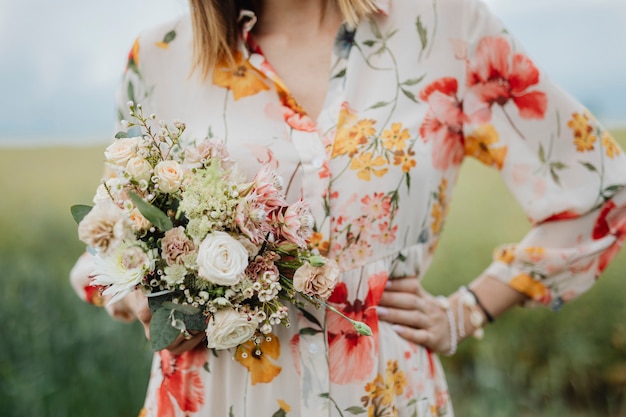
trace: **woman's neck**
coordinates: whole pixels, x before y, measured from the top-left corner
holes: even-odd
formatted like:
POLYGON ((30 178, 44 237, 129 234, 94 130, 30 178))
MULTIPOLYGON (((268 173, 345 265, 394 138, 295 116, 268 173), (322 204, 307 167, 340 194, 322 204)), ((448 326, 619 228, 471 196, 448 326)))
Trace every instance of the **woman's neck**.
POLYGON ((329 29, 336 30, 342 19, 339 9, 335 1, 331 0, 262 0, 258 18, 258 22, 254 29, 257 36, 270 36, 278 32, 299 37, 304 36, 315 36, 329 29))

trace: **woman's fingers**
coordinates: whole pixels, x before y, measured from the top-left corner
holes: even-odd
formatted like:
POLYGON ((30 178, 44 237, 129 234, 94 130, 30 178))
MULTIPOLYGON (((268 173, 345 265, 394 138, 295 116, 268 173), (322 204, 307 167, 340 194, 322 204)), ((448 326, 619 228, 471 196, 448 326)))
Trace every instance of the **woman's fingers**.
POLYGON ((385 291, 390 292, 403 292, 415 294, 419 294, 421 292, 422 288, 418 280, 415 276, 408 276, 410 277, 393 278, 389 279, 386 286, 385 291))

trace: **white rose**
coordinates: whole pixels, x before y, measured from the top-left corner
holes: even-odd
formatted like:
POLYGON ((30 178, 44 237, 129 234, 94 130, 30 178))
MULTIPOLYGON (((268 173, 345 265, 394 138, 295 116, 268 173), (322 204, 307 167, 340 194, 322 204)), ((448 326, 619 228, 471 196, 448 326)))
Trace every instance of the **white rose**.
POLYGON ((199 247, 197 260, 198 266, 198 275, 208 281, 219 285, 232 286, 238 283, 248 264, 248 253, 244 246, 238 241, 225 232, 216 231, 208 235, 202 242, 199 247))
POLYGON ((111 200, 112 198, 116 201, 122 200, 128 198, 124 188, 127 183, 128 182, 123 179, 116 177, 111 177, 106 180, 104 184, 102 183, 97 187, 96 193, 93 199, 93 202, 96 203, 100 200, 111 200))
POLYGON ((228 349, 239 345, 251 339, 255 333, 258 323, 254 320, 249 320, 247 315, 242 314, 231 308, 225 308, 217 311, 209 321, 206 329, 207 341, 207 347, 217 349, 228 349))
POLYGON ((128 162, 126 166, 126 170, 132 179, 139 181, 143 180, 147 181, 151 178, 152 172, 152 167, 149 162, 142 158, 138 157, 132 157, 128 162))
POLYGON ((178 191, 183 178, 181 166, 178 162, 170 160, 159 162, 155 168, 155 174, 158 178, 158 185, 159 189, 166 193, 172 193, 178 191))
POLYGON ((131 158, 136 157, 140 146, 143 140, 141 137, 134 137, 130 138, 123 138, 117 139, 105 149, 105 156, 110 163, 123 167, 125 166, 131 158))
POLYGON ((81 221, 78 227, 78 235, 80 240, 89 246, 104 254, 106 254, 115 249, 128 233, 129 224, 125 212, 109 199, 98 200, 98 202, 92 209, 81 221))

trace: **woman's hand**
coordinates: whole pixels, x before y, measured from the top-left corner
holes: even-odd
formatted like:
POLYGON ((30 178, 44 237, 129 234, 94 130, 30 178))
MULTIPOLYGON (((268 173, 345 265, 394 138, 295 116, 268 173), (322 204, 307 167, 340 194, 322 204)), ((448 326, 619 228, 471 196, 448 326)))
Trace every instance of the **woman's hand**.
POLYGON ((411 342, 422 345, 434 352, 449 352, 451 347, 450 330, 447 314, 440 304, 436 297, 425 291, 415 277, 390 279, 384 292, 377 310, 380 320, 392 323, 395 331, 402 337, 411 342))
MULTIPOLYGON (((149 309, 147 297, 143 294, 141 290, 135 290, 124 298, 121 302, 124 302, 132 312, 135 317, 140 321, 144 328, 145 335, 148 340, 150 339, 150 323, 152 316, 150 309, 149 309)), ((191 336, 186 336, 181 333, 166 349, 175 355, 178 355, 194 348, 205 338, 205 333, 202 331, 188 333, 191 336)))

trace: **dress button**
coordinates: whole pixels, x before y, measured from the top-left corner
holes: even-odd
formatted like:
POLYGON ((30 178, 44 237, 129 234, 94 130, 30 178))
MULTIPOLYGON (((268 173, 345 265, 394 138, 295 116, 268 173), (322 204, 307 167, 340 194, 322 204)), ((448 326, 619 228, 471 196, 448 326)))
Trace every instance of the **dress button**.
POLYGON ((318 168, 322 167, 323 163, 323 160, 319 158, 315 158, 314 160, 313 158, 312 164, 314 168, 318 168))
POLYGON ((317 344, 315 343, 311 343, 308 349, 311 354, 315 354, 319 352, 319 348, 317 344))

